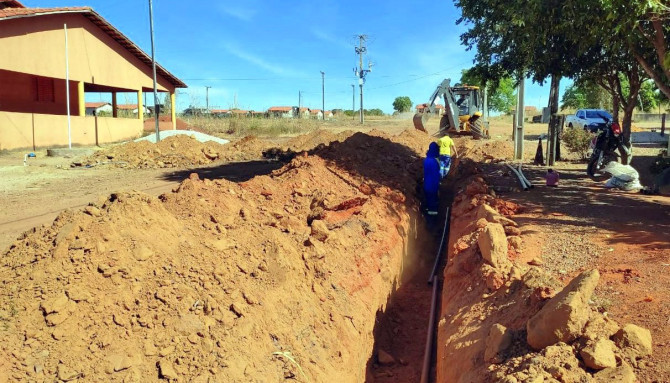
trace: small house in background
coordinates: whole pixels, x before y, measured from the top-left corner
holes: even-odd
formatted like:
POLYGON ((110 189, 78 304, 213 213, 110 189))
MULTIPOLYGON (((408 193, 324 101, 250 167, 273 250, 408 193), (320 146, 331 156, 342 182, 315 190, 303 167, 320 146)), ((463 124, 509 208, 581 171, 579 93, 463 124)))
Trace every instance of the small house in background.
POLYGON ((251 117, 258 118, 268 118, 268 114, 267 112, 259 111, 251 111, 250 113, 251 117))
POLYGON ((299 108, 299 117, 302 118, 308 118, 310 115, 310 109, 306 107, 303 107, 299 108))
POLYGON ((85 105, 86 112, 84 113, 88 116, 100 116, 102 115, 111 116, 113 111, 111 103, 105 102, 86 102, 85 105))
POLYGON ((323 114, 326 120, 327 119, 331 119, 335 116, 334 115, 331 111, 325 111, 323 114))
POLYGON ((238 109, 234 109, 230 110, 231 117, 236 117, 240 118, 242 117, 246 117, 249 115, 249 111, 245 110, 238 109))
MULTIPOLYGON (((90 7, 29 8, 15 0, 0 0, 0 150, 9 149, 100 144, 136 138, 142 134, 144 113, 130 112, 130 118, 117 118, 117 94, 122 93, 130 94, 131 100, 142 106, 144 93, 153 91, 152 60, 144 51, 90 7), (102 94, 111 101, 112 109, 110 116, 91 118, 87 112, 86 99, 89 94, 98 99, 102 94), (66 35, 68 50, 66 63, 65 42, 66 35)), ((170 94, 172 128, 176 130, 175 93, 177 88, 187 88, 184 83, 157 63, 157 91, 170 94)), ((147 110, 137 105, 132 109, 147 110)))
MULTIPOLYGON (((137 115, 139 108, 138 109, 138 104, 121 104, 117 105, 117 111, 122 113, 120 114, 131 115, 137 115)), ((142 108, 144 115, 151 115, 151 111, 148 107, 144 106, 142 106, 142 108)))
MULTIPOLYGON (((430 110, 429 109, 429 104, 428 103, 424 103, 416 105, 416 113, 425 113, 430 110)), ((434 107, 434 114, 439 115, 440 115, 445 111, 445 107, 443 105, 439 104, 435 104, 434 107)))
POLYGON ((297 108, 289 106, 274 106, 269 108, 267 112, 268 112, 269 116, 273 118, 294 118, 297 111, 297 108))
POLYGON ((539 115, 540 113, 536 107, 534 106, 525 106, 524 111, 526 116, 530 116, 539 115))
POLYGON ((318 109, 310 109, 310 115, 312 118, 321 119, 323 115, 323 114, 322 110, 318 109))
POLYGON ((231 112, 230 110, 222 109, 211 109, 210 111, 210 115, 213 117, 222 118, 231 116, 231 112))

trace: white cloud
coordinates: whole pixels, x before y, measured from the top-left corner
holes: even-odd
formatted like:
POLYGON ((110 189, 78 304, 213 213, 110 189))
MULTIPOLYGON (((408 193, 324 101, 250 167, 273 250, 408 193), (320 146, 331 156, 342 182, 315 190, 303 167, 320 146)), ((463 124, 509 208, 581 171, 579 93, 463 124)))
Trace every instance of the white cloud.
POLYGON ((231 44, 224 44, 224 48, 231 54, 260 68, 277 75, 290 76, 301 76, 302 74, 289 68, 278 65, 239 48, 231 44))
POLYGON ((318 39, 331 44, 347 50, 353 50, 354 45, 346 42, 337 38, 331 34, 316 28, 312 30, 312 34, 318 39))
POLYGON ((243 21, 247 22, 251 21, 256 14, 258 10, 248 7, 244 7, 226 4, 219 7, 222 11, 228 15, 243 21))

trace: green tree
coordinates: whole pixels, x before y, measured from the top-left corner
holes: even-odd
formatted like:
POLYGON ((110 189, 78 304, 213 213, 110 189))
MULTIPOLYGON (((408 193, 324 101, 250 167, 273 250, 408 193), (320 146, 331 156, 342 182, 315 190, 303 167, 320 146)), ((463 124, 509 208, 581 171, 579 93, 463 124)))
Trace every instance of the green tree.
POLYGON ((641 110, 645 112, 652 112, 656 110, 659 104, 658 101, 658 97, 656 93, 657 89, 654 85, 653 81, 645 81, 642 85, 640 90, 639 97, 639 105, 641 110))
MULTIPOLYGON (((532 77, 536 82, 542 82, 551 77, 550 105, 552 114, 556 113, 558 105, 558 84, 561 77, 571 77, 579 82, 592 81, 604 88, 612 97, 613 114, 617 119, 622 108, 624 114, 622 124, 626 140, 630 137, 632 113, 637 103, 639 90, 649 71, 638 57, 643 56, 649 58, 656 51, 653 47, 659 43, 644 43, 652 36, 633 32, 635 28, 645 28, 634 21, 642 17, 640 12, 649 11, 648 3, 667 3, 667 0, 555 0, 539 1, 511 0, 503 2, 496 0, 455 0, 463 14, 460 22, 468 22, 469 30, 461 36, 462 42, 470 48, 477 48, 476 65, 487 80, 497 81, 508 75, 532 77), (629 4, 633 15, 624 15, 629 4), (625 27, 618 23, 619 18, 626 19, 625 27), (624 79, 629 85, 627 92, 622 85, 624 79)), ((668 23, 658 22, 656 16, 648 16, 648 31, 666 30, 668 23)))
POLYGON ((566 90, 561 100, 561 109, 572 109, 595 108, 610 108, 612 104, 612 98, 605 89, 591 81, 586 81, 584 82, 575 82, 566 88, 566 90))
POLYGON ((660 91, 670 98, 670 41, 670 1, 666 0, 598 0, 604 11, 603 15, 610 21, 615 32, 606 37, 609 41, 616 40, 623 41, 628 47, 637 62, 645 72, 647 77, 652 79, 660 91))
POLYGON ((561 99, 561 109, 581 109, 586 108, 586 97, 583 90, 574 83, 567 87, 561 99))
POLYGON ((372 109, 364 109, 364 115, 367 116, 384 116, 384 112, 380 109, 376 108, 372 109))
MULTIPOLYGON (((517 94, 516 94, 513 80, 509 77, 506 77, 499 80, 497 86, 488 86, 488 105, 491 110, 507 114, 510 112, 516 103, 517 94)), ((460 82, 463 84, 478 86, 483 90, 486 84, 481 75, 477 72, 476 68, 470 68, 462 71, 460 82)))
POLYGON ((413 104, 409 97, 405 96, 398 96, 400 97, 396 97, 393 103, 393 107, 395 111, 400 112, 400 113, 410 111, 413 104))

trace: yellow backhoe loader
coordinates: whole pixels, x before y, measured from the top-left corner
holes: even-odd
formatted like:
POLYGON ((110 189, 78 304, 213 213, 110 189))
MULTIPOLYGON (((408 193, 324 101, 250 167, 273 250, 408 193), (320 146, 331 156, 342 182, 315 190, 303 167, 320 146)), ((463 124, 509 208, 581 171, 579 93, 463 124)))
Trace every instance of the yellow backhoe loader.
POLYGON ((484 122, 483 111, 482 93, 479 87, 475 86, 462 85, 450 86, 450 79, 445 79, 437 88, 430 98, 429 102, 423 112, 415 114, 413 121, 415 128, 425 132, 424 122, 426 122, 431 114, 435 113, 435 103, 441 97, 444 101, 444 106, 445 112, 441 117, 438 135, 441 136, 450 133, 455 133, 465 135, 472 135, 475 139, 489 138, 488 127, 488 122, 484 122))

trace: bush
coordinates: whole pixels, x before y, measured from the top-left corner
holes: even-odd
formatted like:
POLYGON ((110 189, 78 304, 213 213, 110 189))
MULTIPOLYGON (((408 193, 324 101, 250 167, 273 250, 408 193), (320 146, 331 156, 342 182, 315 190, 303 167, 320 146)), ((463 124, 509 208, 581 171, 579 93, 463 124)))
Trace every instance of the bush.
POLYGON ((660 151, 660 152, 650 167, 651 174, 658 174, 662 173, 665 169, 670 167, 670 159, 667 149, 665 149, 660 151))
POLYGON ((579 155, 581 159, 585 159, 590 146, 590 143, 592 139, 592 135, 587 131, 583 129, 579 128, 571 128, 567 127, 563 132, 561 136, 561 140, 566 146, 570 152, 575 153, 579 155))

